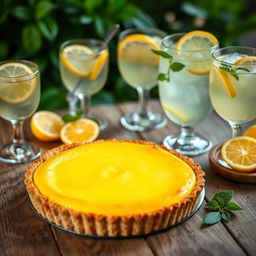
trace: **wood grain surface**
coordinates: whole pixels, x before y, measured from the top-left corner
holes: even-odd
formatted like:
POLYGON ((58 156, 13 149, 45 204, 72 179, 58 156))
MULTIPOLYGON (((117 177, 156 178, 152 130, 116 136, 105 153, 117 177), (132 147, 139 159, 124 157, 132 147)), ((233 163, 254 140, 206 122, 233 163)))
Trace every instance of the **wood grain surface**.
MULTIPOLYGON (((60 255, 67 256, 72 255, 94 256, 98 255, 111 256, 140 256, 199 255, 256 255, 256 186, 231 182, 220 177, 210 168, 208 157, 208 153, 194 158, 206 172, 206 195, 204 204, 218 191, 226 189, 234 190, 233 200, 243 207, 245 211, 237 212, 229 223, 222 222, 211 226, 202 226, 202 219, 206 211, 203 207, 192 217, 187 221, 180 225, 167 231, 144 238, 124 239, 120 240, 83 238, 55 229, 37 217, 29 206, 23 182, 25 172, 27 164, 12 165, 0 163, 0 230, 0 255, 28 256, 33 255, 60 255)), ((94 114, 103 118, 108 122, 108 128, 100 134, 100 139, 112 138, 123 139, 138 139, 149 140, 161 144, 164 137, 171 133, 178 133, 178 127, 169 121, 167 126, 161 129, 144 132, 130 132, 121 127, 119 121, 121 115, 134 111, 136 107, 136 103, 127 103, 114 106, 101 106, 93 109, 94 114)), ((226 123, 214 114, 198 125, 197 132, 212 140, 216 144, 230 137, 230 130, 226 123)), ((0 118, 0 146, 11 140, 11 126, 7 122, 0 118)), ((44 150, 57 146, 61 142, 43 143, 34 138, 29 129, 29 120, 25 124, 25 134, 27 139, 36 143, 44 150)), ((151 101, 150 106, 152 111, 163 112, 157 102, 151 101)))

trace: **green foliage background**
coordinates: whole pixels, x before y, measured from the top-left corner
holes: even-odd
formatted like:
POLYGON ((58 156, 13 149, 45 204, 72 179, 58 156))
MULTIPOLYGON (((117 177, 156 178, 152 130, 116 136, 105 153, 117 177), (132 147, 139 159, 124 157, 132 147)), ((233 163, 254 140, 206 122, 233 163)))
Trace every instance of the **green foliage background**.
MULTIPOLYGON (((130 27, 158 27, 169 33, 199 29, 206 30, 216 35, 222 46, 239 44, 240 36, 247 32, 256 28, 256 13, 251 11, 255 6, 254 1, 230 0, 192 0, 188 1, 164 0, 149 0, 145 1, 135 0, 131 1, 127 0, 0 0, 0 60, 13 59, 28 59, 38 63, 41 73, 42 92, 40 109, 53 109, 66 107, 65 96, 66 92, 59 77, 58 57, 59 47, 64 41, 74 38, 98 38, 102 39, 113 24, 119 23, 123 29, 130 27)), ((116 51, 117 37, 111 42, 110 49, 111 62, 108 81, 104 89, 93 98, 93 104, 108 104, 136 99, 136 92, 124 83, 119 74, 116 62, 116 51)), ((156 88, 151 94, 157 96, 156 88)))

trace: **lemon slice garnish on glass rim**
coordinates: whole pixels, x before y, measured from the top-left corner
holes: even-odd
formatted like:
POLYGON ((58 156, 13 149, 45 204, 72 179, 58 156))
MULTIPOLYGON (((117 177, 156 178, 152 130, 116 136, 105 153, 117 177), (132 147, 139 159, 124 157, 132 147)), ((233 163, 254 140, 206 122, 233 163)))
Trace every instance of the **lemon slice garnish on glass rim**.
POLYGON ((256 170, 256 139, 251 137, 243 136, 238 136, 240 137, 236 137, 229 140, 224 143, 221 149, 221 153, 223 160, 236 170, 243 172, 251 172, 256 170))
MULTIPOLYGON (((197 30, 199 31, 194 31, 187 33, 179 39, 177 43, 176 44, 176 50, 177 56, 181 54, 182 50, 191 51, 191 53, 193 53, 197 50, 200 54, 203 51, 208 50, 213 47, 213 46, 218 45, 218 41, 216 37, 210 33, 205 31, 203 31, 197 30)), ((203 61, 197 60, 199 61, 192 61, 192 62, 188 69, 189 72, 195 75, 205 75, 209 74, 210 66, 208 62, 210 61, 201 60, 203 61)))
POLYGON ((0 65, 0 76, 6 78, 10 78, 12 82, 0 82, 0 100, 4 101, 11 104, 18 104, 23 102, 30 98, 32 94, 33 94, 36 87, 36 77, 31 77, 30 79, 26 80, 25 81, 25 76, 30 75, 32 75, 34 72, 31 68, 24 64, 17 62, 11 62, 0 65))
POLYGON ((154 54, 150 49, 159 50, 161 49, 155 40, 149 36, 144 34, 132 34, 130 35, 129 35, 119 42, 118 47, 118 56, 119 60, 130 61, 148 64, 149 65, 157 65, 159 62, 159 56, 154 54))
POLYGON ((77 44, 73 44, 75 45, 70 45, 64 48, 62 54, 61 52, 60 58, 63 63, 68 70, 75 75, 83 78, 87 77, 91 80, 95 80, 99 74, 107 60, 108 55, 108 51, 107 50, 103 50, 99 55, 97 58, 88 59, 87 57, 91 57, 90 56, 95 54, 95 51, 92 50, 86 46, 77 44))
POLYGON ((188 115, 186 115, 180 111, 179 111, 176 109, 165 103, 162 103, 163 108, 169 112, 173 115, 179 120, 185 123, 189 121, 189 118, 186 116, 188 115))

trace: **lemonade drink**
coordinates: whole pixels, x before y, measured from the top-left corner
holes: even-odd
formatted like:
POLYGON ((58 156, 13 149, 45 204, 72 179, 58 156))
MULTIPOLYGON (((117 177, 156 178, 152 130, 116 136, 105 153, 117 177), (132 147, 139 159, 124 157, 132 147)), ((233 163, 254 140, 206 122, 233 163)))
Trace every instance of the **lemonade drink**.
POLYGON ((9 121, 18 120, 22 120, 27 118, 34 113, 37 108, 39 104, 40 96, 40 81, 39 72, 34 72, 33 67, 21 63, 13 62, 6 62, 0 66, 0 76, 3 75, 0 79, 0 116, 9 121), (18 73, 14 78, 13 72, 14 68, 18 73), (7 77, 9 73, 9 78, 7 77))
POLYGON ((248 122, 256 118, 256 57, 247 57, 251 53, 243 54, 235 51, 235 48, 234 51, 227 54, 225 51, 222 56, 216 51, 216 58, 214 58, 210 76, 210 94, 213 107, 220 116, 227 121, 237 123, 243 123, 248 122), (227 68, 230 67, 230 70, 227 68))
POLYGON ((73 42, 72 44, 66 43, 61 47, 60 56, 60 71, 62 80, 65 86, 70 92, 74 91, 76 95, 82 94, 83 96, 87 96, 89 97, 101 90, 105 83, 107 78, 108 70, 108 51, 106 48, 98 53, 100 45, 96 43, 93 45, 87 46, 78 40, 77 42, 73 42))
POLYGON ((157 82, 158 68, 158 59, 150 49, 158 46, 159 48, 160 46, 161 37, 147 35, 143 35, 145 41, 131 40, 127 47, 122 47, 123 42, 121 41, 119 44, 118 59, 118 66, 121 74, 125 81, 131 86, 137 88, 151 89, 152 87, 156 86, 157 82))

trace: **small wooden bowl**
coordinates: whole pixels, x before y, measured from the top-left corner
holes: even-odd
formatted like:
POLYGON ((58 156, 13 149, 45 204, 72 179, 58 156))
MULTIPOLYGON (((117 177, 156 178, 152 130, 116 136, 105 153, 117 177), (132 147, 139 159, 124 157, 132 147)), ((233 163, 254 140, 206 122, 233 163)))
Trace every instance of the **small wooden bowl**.
POLYGON ((214 146, 209 153, 209 161, 213 168, 212 169, 219 175, 227 179, 241 183, 243 183, 256 184, 256 172, 247 173, 245 172, 240 172, 235 170, 228 167, 225 167, 218 162, 220 151, 220 149, 222 145, 222 143, 221 143, 214 146))

